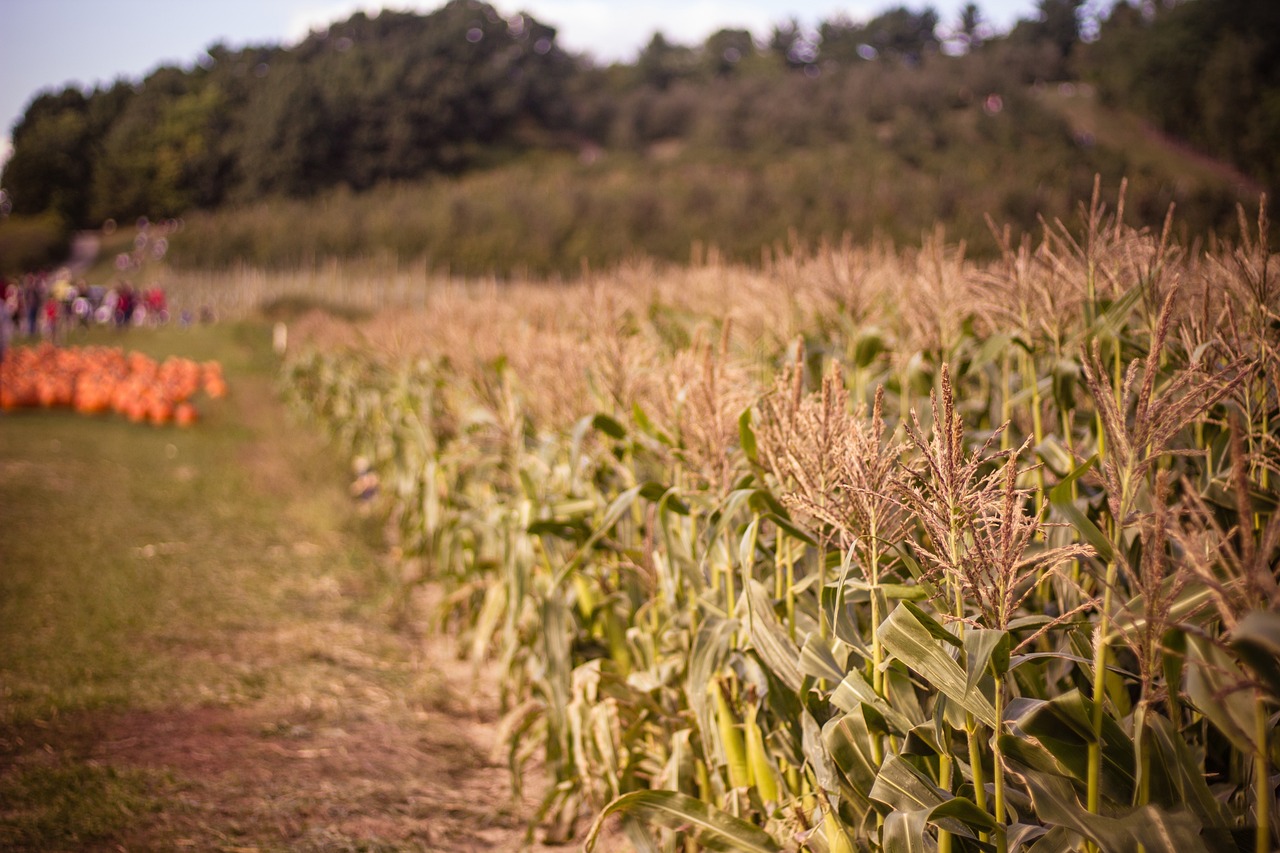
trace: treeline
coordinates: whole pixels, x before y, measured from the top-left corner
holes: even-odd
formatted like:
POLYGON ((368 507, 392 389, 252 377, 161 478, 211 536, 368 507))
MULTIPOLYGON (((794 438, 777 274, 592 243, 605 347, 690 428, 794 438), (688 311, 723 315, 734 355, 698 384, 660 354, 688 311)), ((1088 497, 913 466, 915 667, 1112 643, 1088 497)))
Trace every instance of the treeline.
MULTIPOLYGON (((541 241, 535 257, 514 259, 534 269, 574 268, 581 257, 605 262, 630 253, 687 257, 689 241, 704 240, 743 256, 795 229, 805 238, 915 234, 939 220, 956 225, 962 238, 985 233, 984 214, 1032 227, 1038 214, 1056 215, 1055 197, 1076 198, 1097 173, 1111 184, 1128 175, 1134 207, 1157 219, 1171 200, 1194 229, 1212 229, 1229 217, 1237 199, 1230 187, 1194 186, 1170 173, 1139 175, 1125 153, 1080 133, 1033 91, 1032 85, 1092 77, 1113 104, 1132 101, 1153 114, 1183 93, 1158 89, 1134 68, 1152 68, 1159 51, 1125 46, 1143 34, 1171 32, 1172 45, 1193 19, 1210 45, 1246 37, 1258 71, 1217 58, 1199 70, 1244 82, 1232 94, 1241 107, 1220 119, 1249 124, 1220 151, 1269 181, 1277 154, 1259 116, 1275 104, 1273 29, 1240 29, 1239 18, 1203 10, 1229 5, 1265 24, 1271 6, 1259 0, 1190 0, 1171 8, 1119 6, 1101 23, 1085 21, 1083 0, 1039 0, 1036 17, 996 36, 973 3, 954 21, 941 21, 936 11, 894 8, 864 23, 834 16, 811 30, 782 21, 761 41, 745 30, 721 30, 696 47, 676 44, 656 33, 634 62, 602 66, 560 48, 554 29, 528 15, 505 16, 485 3, 455 0, 433 13, 360 13, 291 47, 211 47, 192 68, 162 67, 137 84, 126 80, 88 93, 72 88, 37 96, 14 131, 14 153, 1 179, 17 216, 57 216, 70 227, 93 227, 105 220, 185 215, 197 210, 258 210, 268 200, 358 197, 375 188, 423 181, 423 226, 442 220, 458 246, 477 235, 457 232, 459 222, 514 215, 501 202, 508 193, 533 213, 503 236, 541 241), (536 189, 484 185, 483 198, 468 196, 478 172, 517 179, 533 170, 536 189), (579 222, 612 212, 631 224, 605 242, 579 222), (610 163, 623 171, 560 167, 549 177, 535 166, 566 158, 610 163), (555 205, 537 199, 541 190, 557 192, 555 205), (926 188, 914 202, 903 195, 908 187, 926 188), (735 215, 742 204, 770 214, 735 215), (804 179, 788 191, 788 168, 804 179), (727 193, 718 194, 717 175, 727 176, 727 193), (549 225, 535 211, 552 209, 549 225)), ((257 247, 249 255, 271 264, 329 251, 327 238, 312 245, 257 247)), ((440 260, 470 269, 508 263, 509 251, 440 260)), ((403 224, 389 245, 375 233, 357 250, 408 252, 403 224)), ((1191 136, 1172 121, 1191 112, 1171 110, 1164 127, 1191 136)))
POLYGON ((1232 163, 1270 187, 1280 186, 1280 4, 1270 0, 1200 0, 1133 3, 1121 0, 1101 24, 1098 40, 1089 47, 1085 69, 1106 103, 1123 105, 1143 113, 1162 128, 1214 156, 1232 163))
POLYGON ((125 80, 87 95, 74 87, 37 97, 13 134, 14 153, 2 177, 17 214, 53 209, 77 225, 91 225, 109 217, 166 216, 272 194, 301 196, 341 182, 357 189, 436 171, 455 171, 477 162, 487 151, 548 143, 551 130, 568 126, 568 87, 576 62, 554 44, 554 31, 526 17, 506 21, 489 6, 458 0, 427 16, 386 11, 372 18, 361 13, 292 47, 213 48, 192 68, 162 67, 137 85, 125 80))

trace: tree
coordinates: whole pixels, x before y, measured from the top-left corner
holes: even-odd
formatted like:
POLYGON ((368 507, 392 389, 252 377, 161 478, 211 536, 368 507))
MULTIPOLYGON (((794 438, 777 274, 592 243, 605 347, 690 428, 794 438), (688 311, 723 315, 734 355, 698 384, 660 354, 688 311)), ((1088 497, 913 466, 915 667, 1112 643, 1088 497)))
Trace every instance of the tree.
POLYGON ((865 27, 855 23, 845 15, 841 14, 823 21, 819 27, 819 54, 824 64, 829 63, 840 65, 846 65, 858 62, 862 57, 860 50, 866 51, 867 32, 865 27))
POLYGON ((965 53, 980 47, 986 36, 988 29, 976 4, 971 2, 963 6, 957 28, 957 35, 963 44, 965 53))
POLYGON ((88 196, 86 189, 91 178, 93 137, 89 120, 88 99, 80 89, 68 88, 58 92, 46 92, 35 98, 14 130, 13 139, 14 152, 4 169, 2 182, 10 198, 15 214, 34 215, 50 211, 55 212, 69 224, 87 224, 88 196))
POLYGON ((694 56, 689 48, 669 42, 661 32, 655 32, 649 42, 642 50, 637 59, 636 66, 638 77, 642 84, 663 91, 670 87, 676 81, 690 75, 694 65, 694 56))
POLYGON ((755 44, 750 32, 742 29, 721 29, 709 36, 704 43, 702 49, 703 61, 713 76, 727 76, 733 74, 741 63, 753 57, 755 53, 755 44))
POLYGON ((879 53, 895 56, 911 64, 919 63, 927 54, 935 53, 940 45, 936 32, 939 19, 938 13, 929 6, 919 12, 913 12, 904 7, 895 7, 868 21, 864 29, 867 43, 879 53))
POLYGON ((774 25, 768 43, 768 50, 787 68, 803 68, 813 63, 818 58, 818 48, 813 39, 801 29, 798 20, 793 17, 787 21, 774 25))
POLYGON ((1117 4, 1101 26, 1098 39, 1084 55, 1086 68, 1107 101, 1135 106, 1168 133, 1175 134, 1210 153, 1228 159, 1263 182, 1280 181, 1280 150, 1274 141, 1280 137, 1280 5, 1268 0, 1187 0, 1178 4, 1137 8, 1125 3, 1117 4))
POLYGON ((1076 45, 1080 42, 1081 30, 1081 14, 1084 0, 1039 0, 1037 8, 1038 12, 1037 34, 1040 39, 1051 43, 1057 48, 1059 55, 1064 61, 1069 58, 1076 45))

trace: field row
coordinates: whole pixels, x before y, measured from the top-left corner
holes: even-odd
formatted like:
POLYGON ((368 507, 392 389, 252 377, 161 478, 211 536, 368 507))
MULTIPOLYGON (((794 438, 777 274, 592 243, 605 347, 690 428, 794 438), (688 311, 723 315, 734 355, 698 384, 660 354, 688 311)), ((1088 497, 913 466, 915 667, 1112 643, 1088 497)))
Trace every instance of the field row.
POLYGON ((442 624, 465 635, 473 654, 502 660, 510 763, 516 776, 536 753, 553 778, 540 818, 549 839, 593 838, 612 814, 638 849, 851 850, 1272 850, 1280 841, 1275 826, 1280 639, 1277 389, 1280 384, 1280 288, 1261 222, 1242 226, 1238 244, 1201 254, 1121 223, 1095 196, 1075 226, 1048 225, 1037 242, 1007 243, 1000 261, 976 265, 938 236, 916 252, 840 247, 778 257, 761 273, 715 264, 664 274, 640 266, 570 287, 523 285, 432 293, 430 309, 350 323, 313 317, 290 330, 304 344, 286 365, 289 394, 374 472, 408 566, 447 585, 442 624))

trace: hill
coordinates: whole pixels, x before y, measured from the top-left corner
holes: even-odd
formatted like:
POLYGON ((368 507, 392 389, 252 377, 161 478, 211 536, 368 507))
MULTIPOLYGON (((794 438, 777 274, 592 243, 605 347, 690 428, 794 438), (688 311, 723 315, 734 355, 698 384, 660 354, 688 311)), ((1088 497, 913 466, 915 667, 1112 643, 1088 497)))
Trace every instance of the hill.
MULTIPOLYGON (((1252 206, 1273 172, 1247 149, 1229 166, 1215 167, 1206 153, 1131 129, 1148 120, 1171 132, 1152 111, 1159 105, 1136 76, 1126 89, 1121 46, 1141 29, 1186 28, 1172 11, 1146 20, 1122 3, 1100 25, 1101 39, 1086 44, 1080 0, 1041 0, 1039 17, 988 39, 975 6, 958 22, 943 24, 932 10, 892 9, 863 24, 834 16, 810 33, 783 21, 763 44, 744 31, 722 30, 694 48, 655 36, 634 63, 603 67, 559 48, 553 29, 525 14, 506 19, 488 4, 455 0, 433 13, 360 13, 292 47, 213 48, 190 69, 163 68, 143 81, 88 93, 73 89, 38 96, 15 131, 15 152, 2 177, 16 216, 0 227, 0 266, 18 267, 20 234, 47 236, 50 222, 93 228, 104 220, 184 216, 191 227, 174 245, 174 262, 218 266, 240 261, 286 267, 325 257, 384 254, 466 273, 566 273, 639 255, 683 261, 697 245, 743 261, 780 242, 915 241, 938 224, 979 252, 995 250, 986 217, 1026 230, 1067 214, 1099 175, 1110 186, 1127 177, 1131 209, 1152 225, 1175 203, 1188 237, 1230 225, 1237 202, 1252 206), (1077 81, 1105 79, 1095 103, 1077 81)), ((1234 100, 1247 122, 1277 89, 1261 64, 1254 88, 1234 100)), ((1246 66, 1231 79, 1254 80, 1246 66)), ((1137 50, 1134 63, 1155 62, 1137 50)))

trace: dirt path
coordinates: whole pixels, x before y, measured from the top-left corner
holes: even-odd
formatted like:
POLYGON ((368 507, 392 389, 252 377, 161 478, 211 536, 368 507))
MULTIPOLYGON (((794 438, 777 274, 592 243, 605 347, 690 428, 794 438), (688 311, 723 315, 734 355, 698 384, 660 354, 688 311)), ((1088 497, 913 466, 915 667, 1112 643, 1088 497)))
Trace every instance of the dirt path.
POLYGON ((289 420, 255 354, 232 377, 232 396, 195 437, 165 435, 113 422, 82 423, 69 416, 22 414, 0 424, 0 562, 33 571, 0 584, 0 615, 37 612, 8 636, 0 632, 0 744, 0 848, 8 850, 516 850, 522 846, 530 805, 513 803, 506 768, 493 755, 498 723, 493 675, 477 678, 447 644, 415 626, 394 628, 375 526, 356 520, 339 467, 318 438, 289 420), (91 579, 118 572, 118 581, 90 593, 83 578, 70 578, 65 607, 55 584, 67 561, 39 527, 47 519, 60 536, 98 544, 83 554, 91 579), (111 603, 107 619, 80 638, 67 611, 95 607, 92 596, 111 603), (117 543, 92 528, 121 523, 91 515, 127 511, 134 527, 117 543), (96 471, 102 495, 81 496, 71 483, 89 483, 84 471, 96 471), (207 522, 191 525, 192 506, 206 510, 207 522), (113 507, 163 486, 167 493, 113 507))

